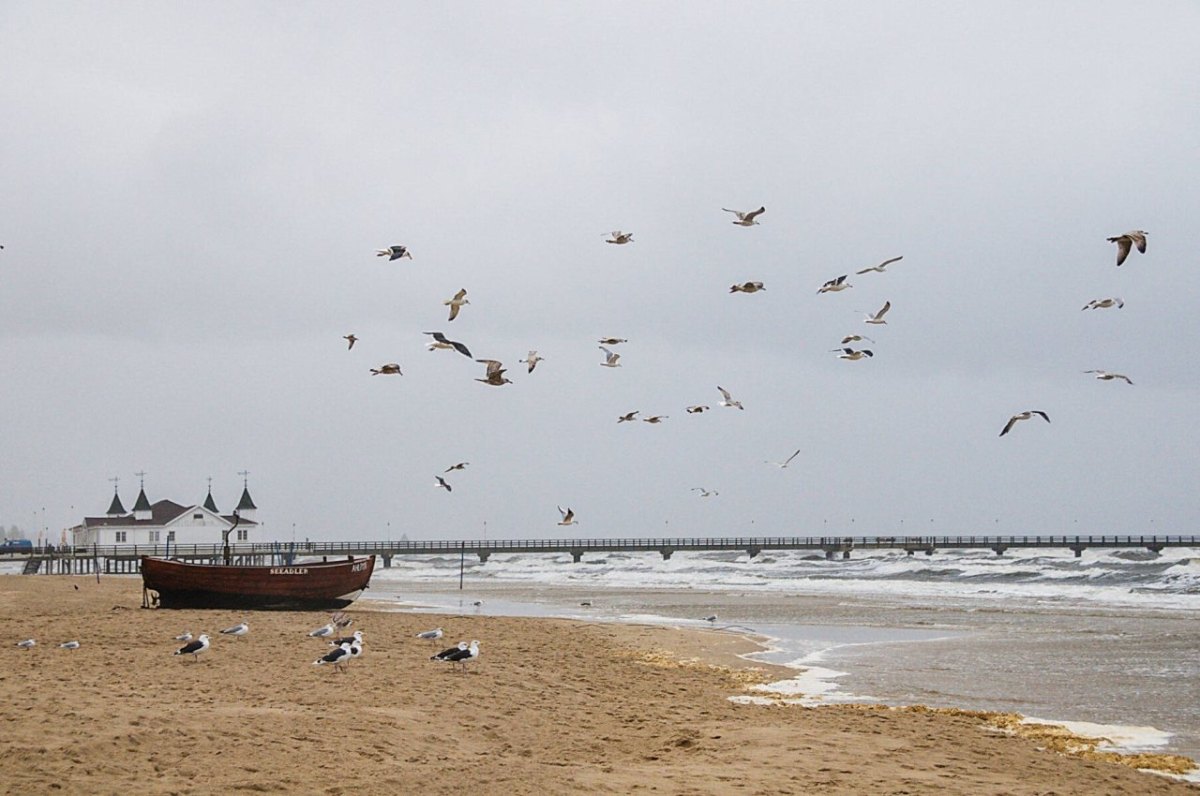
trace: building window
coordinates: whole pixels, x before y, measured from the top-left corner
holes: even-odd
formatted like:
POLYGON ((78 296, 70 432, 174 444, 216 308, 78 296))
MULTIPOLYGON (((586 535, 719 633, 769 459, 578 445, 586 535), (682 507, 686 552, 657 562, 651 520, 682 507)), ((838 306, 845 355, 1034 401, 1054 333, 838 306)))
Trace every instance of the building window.
POLYGON ((193 514, 193 519, 196 520, 203 520, 204 518, 204 514, 202 513, 197 513, 193 514))
POLYGON ((127 540, 127 532, 123 531, 115 531, 115 543, 125 543, 127 540))
POLYGON ((175 536, 176 532, 173 530, 168 531, 167 542, 175 542, 175 536))
POLYGON ((152 544, 157 544, 160 540, 160 531, 154 530, 149 531, 149 542, 152 544))
POLYGON ((243 542, 248 540, 248 529, 238 529, 237 534, 237 541, 243 542))

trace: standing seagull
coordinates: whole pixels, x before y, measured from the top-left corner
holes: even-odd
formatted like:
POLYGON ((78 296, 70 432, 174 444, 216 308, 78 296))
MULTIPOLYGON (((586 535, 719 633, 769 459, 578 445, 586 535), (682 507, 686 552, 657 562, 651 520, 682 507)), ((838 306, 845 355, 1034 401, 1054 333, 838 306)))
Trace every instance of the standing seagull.
POLYGON ((843 275, 833 279, 829 280, 818 290, 818 294, 828 292, 838 292, 853 286, 845 282, 847 275, 843 275))
POLYGON ((467 292, 465 288, 458 291, 451 299, 444 300, 442 304, 450 307, 449 316, 448 320, 452 321, 457 317, 462 305, 471 303, 465 297, 467 292))
POLYGON ((429 350, 442 349, 453 349, 466 356, 471 359, 471 354, 468 348, 460 342, 448 340, 441 331, 423 332, 423 333, 432 336, 435 341, 428 344, 429 350))
POLYGON ((174 637, 174 640, 183 642, 187 642, 193 640, 193 635, 191 631, 186 631, 181 634, 174 637))
POLYGON ((566 526, 576 524, 578 523, 574 518, 574 511, 569 507, 564 511, 561 506, 557 507, 562 517, 562 518, 557 524, 561 526, 566 526))
POLYGON ((344 335, 343 338, 348 341, 348 350, 352 349, 357 341, 358 340, 357 336, 353 334, 344 335))
POLYGON ((746 227, 758 224, 756 217, 766 211, 764 205, 759 208, 751 211, 740 211, 727 208, 721 208, 726 212, 730 212, 735 214, 738 219, 730 223, 746 227))
POLYGON ((173 653, 175 655, 192 655, 194 661, 198 659, 199 654, 209 649, 210 645, 209 636, 206 634, 201 634, 197 639, 186 644, 173 653))
POLYGON ((1041 416, 1045 421, 1049 423, 1050 419, 1044 411, 1036 410, 1028 410, 1015 415, 1010 418, 998 436, 1003 436, 1008 433, 1015 424, 1019 421, 1029 419, 1035 415, 1041 416))
POLYGON ((620 367, 619 360, 621 355, 612 351, 604 346, 598 346, 605 354, 605 361, 599 364, 602 366, 611 368, 620 367))
POLYGON ((759 281, 749 281, 744 283, 731 285, 729 293, 741 292, 751 294, 765 289, 763 282, 759 281))
POLYGON ((798 449, 786 459, 782 462, 774 462, 768 461, 763 463, 772 464, 782 469, 786 469, 790 463, 802 450, 798 449))
POLYGON ((406 257, 412 259, 411 254, 404 245, 394 245, 384 249, 376 249, 376 256, 387 256, 391 262, 397 259, 406 257))
POLYGON ((1145 253, 1147 244, 1146 237, 1149 233, 1143 230, 1135 230, 1116 236, 1107 238, 1108 241, 1117 243, 1118 247, 1117 261, 1116 265, 1121 266, 1130 253, 1133 246, 1135 245, 1139 253, 1145 253))
POLYGON ((622 245, 632 241, 632 233, 625 233, 619 230, 615 230, 611 233, 611 237, 605 241, 612 244, 622 245))
POLYGON ((445 661, 452 655, 458 652, 467 650, 469 645, 466 641, 460 641, 456 646, 445 649, 431 656, 429 660, 438 661, 445 661))
POLYGON ((734 400, 729 392, 718 384, 717 388, 723 396, 723 399, 720 403, 721 406, 730 407, 735 407, 740 410, 744 410, 744 407, 740 401, 734 400))
POLYGON ((339 647, 344 644, 361 645, 363 644, 363 631, 357 630, 350 636, 333 639, 330 643, 330 647, 339 647))
MULTIPOLYGON (((249 627, 247 623, 243 622, 234 626, 221 630, 220 633, 224 635, 229 635, 238 638, 248 633, 249 631, 249 627)), ((201 636, 202 640, 206 636, 201 636)))
POLYGON ((519 360, 527 364, 528 368, 527 372, 532 373, 538 362, 543 361, 544 357, 539 356, 537 350, 530 350, 525 360, 519 360))
POLYGON ((1123 380, 1128 384, 1133 385, 1133 382, 1126 376, 1122 374, 1109 372, 1102 370, 1086 370, 1085 373, 1091 373, 1096 374, 1095 378, 1099 380, 1123 380))
POLYGON ((884 273, 887 265, 889 264, 903 259, 903 256, 899 256, 884 261, 880 264, 857 271, 856 274, 861 275, 873 272, 884 273))
POLYGON ((68 641, 59 645, 60 649, 74 650, 80 648, 80 642, 76 640, 71 640, 73 641, 68 641))
POLYGON ((479 655, 479 642, 473 639, 467 649, 455 649, 439 659, 447 662, 460 664, 464 673, 466 670, 466 664, 473 660, 477 659, 479 655))
POLYGON ((435 475, 436 483, 436 487, 444 489, 448 492, 452 492, 452 487, 445 480, 441 475, 435 475))
POLYGON ((1114 307, 1123 309, 1124 303, 1121 298, 1106 298, 1104 299, 1093 299, 1080 309, 1082 310, 1105 308, 1110 308, 1114 307))
POLYGON ((474 380, 493 386, 502 386, 513 382, 502 375, 507 371, 500 361, 487 359, 477 359, 475 361, 486 365, 486 371, 485 378, 474 380))
POLYGON ((864 322, 868 324, 886 324, 887 322, 883 317, 890 309, 891 305, 889 299, 875 314, 868 314, 864 322))
POLYGON ((33 648, 37 643, 35 639, 31 638, 18 642, 14 645, 19 648, 28 650, 33 648))
POLYGON ((443 637, 443 630, 440 626, 434 629, 425 631, 415 634, 416 638, 428 641, 435 641, 443 637))
POLYGON ((336 631, 336 626, 331 622, 323 626, 309 632, 307 637, 320 638, 326 638, 332 636, 336 631))
POLYGON ((349 643, 343 643, 333 650, 313 662, 313 665, 333 664, 334 671, 344 671, 344 667, 347 666, 351 658, 351 653, 352 645, 349 643))

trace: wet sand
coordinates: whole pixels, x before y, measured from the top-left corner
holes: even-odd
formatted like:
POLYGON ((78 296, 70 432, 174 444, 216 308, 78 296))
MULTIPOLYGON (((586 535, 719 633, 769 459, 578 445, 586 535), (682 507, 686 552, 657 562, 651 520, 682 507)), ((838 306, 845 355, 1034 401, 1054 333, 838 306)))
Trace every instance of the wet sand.
POLYGON ((362 601, 347 611, 366 635, 366 654, 343 675, 311 662, 328 648, 305 634, 329 619, 318 613, 141 610, 140 579, 0 575, 0 756, 0 792, 223 793, 238 791, 317 793, 431 793, 468 788, 478 793, 705 793, 1196 794, 1200 789, 1116 764, 1049 752, 1047 740, 1004 735, 986 715, 836 706, 737 705, 728 700, 752 684, 792 674, 749 664, 736 656, 755 645, 732 634, 559 620, 383 612, 362 601), (482 656, 465 675, 427 660, 441 646, 472 637, 481 641, 482 656), (213 646, 198 662, 171 655, 183 630, 213 635, 213 646), (248 620, 252 631, 240 641, 217 635, 217 629, 248 620), (438 646, 416 640, 412 634, 440 624, 447 636, 438 646), (56 645, 75 638, 83 644, 77 651, 60 650, 56 645), (39 640, 32 651, 14 647, 28 636, 39 640))

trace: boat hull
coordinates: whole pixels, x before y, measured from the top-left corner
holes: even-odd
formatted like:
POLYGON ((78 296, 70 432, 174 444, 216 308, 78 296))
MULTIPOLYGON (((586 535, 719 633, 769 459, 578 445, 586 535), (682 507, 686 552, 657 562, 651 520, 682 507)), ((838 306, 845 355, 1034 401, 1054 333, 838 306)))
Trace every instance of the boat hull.
POLYGON ((368 587, 375 560, 374 556, 330 562, 307 563, 284 566, 229 566, 187 563, 145 556, 140 559, 144 590, 154 595, 151 602, 162 608, 203 608, 293 610, 321 610, 343 608, 353 602, 368 587))

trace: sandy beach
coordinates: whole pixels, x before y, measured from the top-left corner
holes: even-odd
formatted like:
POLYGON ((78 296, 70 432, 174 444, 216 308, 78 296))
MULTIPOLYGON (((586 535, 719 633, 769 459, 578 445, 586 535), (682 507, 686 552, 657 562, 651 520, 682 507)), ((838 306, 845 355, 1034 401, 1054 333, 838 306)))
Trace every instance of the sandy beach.
POLYGON ((737 654, 755 649, 752 641, 725 633, 557 620, 387 612, 364 601, 347 610, 366 637, 366 654, 343 674, 311 663, 328 648, 305 634, 329 619, 319 613, 142 610, 139 578, 0 576, 0 623, 4 660, 0 670, 0 790, 7 792, 132 793, 226 793, 236 791, 315 793, 433 793, 468 788, 477 793, 563 793, 1196 794, 1200 789, 1105 760, 1059 754, 1048 740, 1006 734, 989 715, 839 706, 740 705, 728 700, 753 685, 793 674, 744 661, 737 654), (482 656, 465 675, 429 660, 430 654, 461 639, 481 641, 482 656), (186 630, 213 635, 212 648, 197 661, 171 654, 180 645, 171 638, 186 630), (237 640, 217 635, 220 628, 247 620, 251 633, 237 640), (447 637, 434 646, 412 636, 438 624, 447 637), (32 651, 16 648, 18 640, 37 638, 32 651), (73 638, 82 642, 77 651, 57 648, 73 638))

